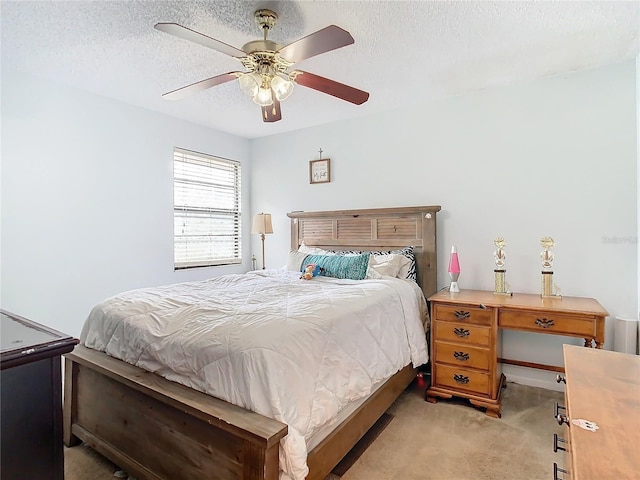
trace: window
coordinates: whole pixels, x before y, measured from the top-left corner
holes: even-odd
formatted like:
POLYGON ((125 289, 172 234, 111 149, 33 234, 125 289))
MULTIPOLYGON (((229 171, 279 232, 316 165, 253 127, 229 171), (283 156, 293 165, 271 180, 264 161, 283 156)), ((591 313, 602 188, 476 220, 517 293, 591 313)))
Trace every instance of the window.
POLYGON ((235 264, 241 263, 241 167, 239 162, 181 149, 175 147, 174 152, 174 269, 208 266, 235 264))

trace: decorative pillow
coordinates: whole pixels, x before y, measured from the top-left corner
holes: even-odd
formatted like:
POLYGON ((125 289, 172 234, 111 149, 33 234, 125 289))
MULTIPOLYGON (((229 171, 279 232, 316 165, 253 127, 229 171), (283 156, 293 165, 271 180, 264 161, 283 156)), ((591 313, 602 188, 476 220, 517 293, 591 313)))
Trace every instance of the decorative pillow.
POLYGON ((339 255, 318 255, 312 254, 307 256, 302 263, 301 272, 309 264, 315 264, 324 269, 324 275, 336 278, 345 279, 362 280, 366 276, 369 263, 370 254, 367 252, 362 254, 345 256, 339 255))
POLYGON ((407 274, 409 269, 410 261, 407 257, 397 254, 390 254, 388 255, 371 255, 375 263, 373 264, 370 263, 370 268, 379 274, 382 275, 405 279, 407 278, 407 274))
MULTIPOLYGON (((370 266, 368 266, 366 274, 365 279, 378 279, 382 278, 382 274, 379 273, 374 269, 370 266)), ((373 256, 371 256, 371 259, 373 259, 373 256)))
POLYGON ((287 265, 287 270, 291 271, 295 271, 299 272, 302 268, 302 263, 308 254, 300 251, 292 250, 289 253, 287 265))
POLYGON ((376 257, 380 255, 386 255, 395 254, 404 256, 409 260, 409 264, 398 273, 398 278, 403 278, 410 279, 417 282, 416 265, 416 261, 413 246, 408 246, 401 249, 389 251, 381 251, 369 252, 376 257))
MULTIPOLYGON (((390 275, 399 278, 412 280, 417 282, 416 265, 416 261, 413 246, 408 246, 401 249, 386 251, 371 251, 371 260, 370 265, 371 269, 374 269, 373 261, 380 263, 387 262, 387 255, 400 255, 407 258, 409 262, 402 262, 401 268, 396 275, 390 275)), ((338 255, 350 255, 364 253, 359 251, 337 251, 331 253, 338 255)), ((370 277, 374 279, 378 277, 370 277)), ((389 273, 383 273, 386 275, 389 273)))

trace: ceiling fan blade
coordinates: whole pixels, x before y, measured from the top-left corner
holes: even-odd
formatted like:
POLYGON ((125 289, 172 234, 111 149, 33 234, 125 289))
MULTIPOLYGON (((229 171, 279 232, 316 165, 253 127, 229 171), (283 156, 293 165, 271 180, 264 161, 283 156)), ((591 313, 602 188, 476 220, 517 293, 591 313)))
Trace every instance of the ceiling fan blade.
POLYGON ((239 72, 230 72, 206 79, 192 84, 169 92, 162 95, 165 98, 171 100, 176 100, 181 99, 187 96, 224 83, 237 79, 243 73, 239 72))
POLYGON ((361 105, 367 101, 369 97, 369 93, 341 83, 307 72, 296 70, 291 75, 294 82, 307 87, 333 96, 357 105, 361 105))
POLYGON ((262 117, 264 122, 268 123, 275 122, 281 120, 281 116, 280 103, 277 99, 274 99, 274 103, 270 106, 266 106, 261 107, 262 109, 262 117))
POLYGON ((175 36, 197 43, 233 57, 241 58, 246 56, 246 53, 239 49, 188 28, 175 23, 157 23, 154 27, 156 29, 175 36))
POLYGON ((300 61, 314 56, 323 53, 343 47, 354 43, 354 39, 348 32, 337 26, 332 25, 300 39, 280 49, 278 53, 285 59, 291 62, 296 63, 300 61))

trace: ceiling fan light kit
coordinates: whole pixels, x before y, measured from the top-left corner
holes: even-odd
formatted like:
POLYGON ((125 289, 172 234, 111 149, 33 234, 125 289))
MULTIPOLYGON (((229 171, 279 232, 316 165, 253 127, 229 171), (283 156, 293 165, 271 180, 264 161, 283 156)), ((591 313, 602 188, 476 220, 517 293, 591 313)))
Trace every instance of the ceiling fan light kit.
POLYGON ((293 91, 294 86, 293 82, 280 76, 274 76, 271 81, 271 87, 277 99, 281 101, 285 99, 290 96, 293 91))
POLYGON ((262 108, 263 122, 273 122, 281 119, 280 102, 290 96, 296 83, 357 105, 368 101, 369 93, 323 77, 299 70, 289 70, 296 62, 354 43, 353 37, 346 31, 334 25, 325 28, 285 46, 267 39, 267 34, 274 26, 278 18, 276 13, 267 9, 259 9, 254 14, 255 21, 263 32, 263 39, 251 41, 245 44, 241 50, 177 24, 173 23, 157 23, 154 28, 164 32, 208 47, 238 59, 245 68, 245 72, 229 72, 174 90, 163 95, 166 99, 177 99, 238 78, 240 89, 262 108))

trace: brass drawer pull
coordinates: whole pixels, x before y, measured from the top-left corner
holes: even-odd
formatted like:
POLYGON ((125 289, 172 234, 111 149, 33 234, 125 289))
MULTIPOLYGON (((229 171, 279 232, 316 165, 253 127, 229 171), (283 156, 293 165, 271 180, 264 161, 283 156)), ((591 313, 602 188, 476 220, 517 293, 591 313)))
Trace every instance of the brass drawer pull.
POLYGON ((535 324, 543 328, 547 328, 549 327, 554 326, 554 320, 545 318, 541 319, 537 318, 535 322, 535 324))
POLYGON ((466 312, 461 310, 459 311, 455 311, 454 314, 457 319, 462 320, 467 320, 471 316, 470 312, 466 312))
POLYGON ((454 351, 453 355, 456 360, 463 361, 468 361, 470 357, 468 353, 462 352, 454 351))
POLYGON ((467 337, 470 335, 470 331, 467 329, 455 327, 454 330, 455 335, 462 338, 467 337))
POLYGON ((468 384, 469 382, 469 377, 461 374, 455 374, 454 373, 453 378, 458 384, 468 384))
POLYGON ((566 448, 563 447, 559 445, 559 443, 566 444, 566 440, 563 440, 565 439, 559 437, 557 433, 554 433, 554 444, 553 449, 555 454, 559 450, 566 451, 566 448))

